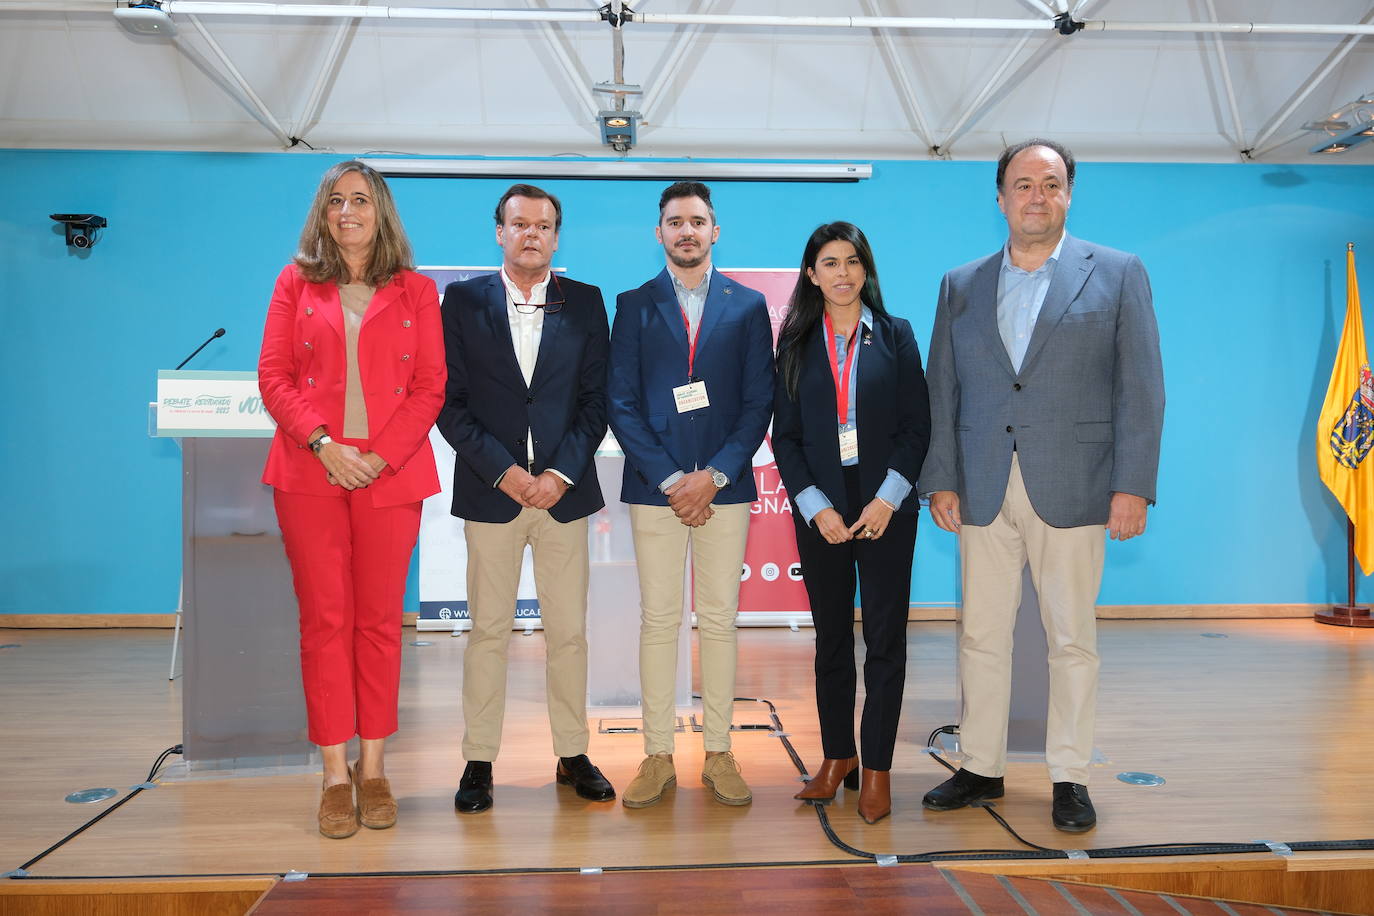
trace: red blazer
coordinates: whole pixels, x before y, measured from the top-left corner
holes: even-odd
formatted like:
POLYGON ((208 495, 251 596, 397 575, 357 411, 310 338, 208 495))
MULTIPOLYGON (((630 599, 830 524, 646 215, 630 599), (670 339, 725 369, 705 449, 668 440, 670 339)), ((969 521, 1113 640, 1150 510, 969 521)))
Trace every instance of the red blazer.
MULTIPOLYGON (((437 290, 432 280, 410 271, 400 271, 390 283, 378 289, 366 313, 359 333, 358 358, 367 412, 370 448, 388 462, 380 478, 368 487, 377 508, 419 501, 440 490, 428 434, 444 402, 447 373, 437 290)), ((278 277, 266 321, 258 371, 263 403, 278 425, 262 478, 264 483, 290 493, 330 495, 338 490, 327 482, 325 470, 306 445, 308 434, 322 425, 336 438, 342 435, 345 391, 346 350, 342 309, 336 284, 307 282, 295 265, 288 265, 278 277)))

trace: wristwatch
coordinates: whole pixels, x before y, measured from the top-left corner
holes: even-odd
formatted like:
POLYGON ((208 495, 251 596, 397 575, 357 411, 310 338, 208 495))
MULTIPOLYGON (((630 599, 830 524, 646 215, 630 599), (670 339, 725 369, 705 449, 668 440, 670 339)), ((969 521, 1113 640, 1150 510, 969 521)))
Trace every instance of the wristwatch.
POLYGON ((723 489, 729 485, 729 479, 724 473, 710 466, 703 469, 710 473, 714 485, 719 489, 723 489))
POLYGON ((327 433, 308 443, 313 454, 317 456, 324 445, 333 442, 332 438, 327 433))

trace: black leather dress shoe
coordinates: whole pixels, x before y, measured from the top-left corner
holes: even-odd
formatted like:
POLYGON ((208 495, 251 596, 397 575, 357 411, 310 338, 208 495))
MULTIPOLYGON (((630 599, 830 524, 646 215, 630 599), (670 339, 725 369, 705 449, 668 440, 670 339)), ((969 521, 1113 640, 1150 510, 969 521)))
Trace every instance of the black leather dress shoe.
POLYGON ((573 757, 560 757, 556 770, 556 780, 558 784, 572 786, 580 797, 593 801, 604 801, 613 800, 616 796, 615 790, 599 769, 591 763, 586 754, 573 757))
POLYGON ((492 763, 480 761, 469 761, 466 766, 455 797, 455 808, 461 813, 477 813, 491 808, 493 803, 492 791, 493 786, 492 763))
POLYGON ((1053 788, 1052 822, 1057 829, 1068 832, 1082 832, 1092 829, 1096 823, 1095 809, 1090 799, 1086 786, 1070 782, 1055 782, 1053 788))
POLYGON ((985 777, 959 768, 953 776, 930 791, 922 799, 923 808, 938 811, 952 810, 964 807, 975 801, 1001 798, 1004 794, 1004 781, 1002 777, 985 777))

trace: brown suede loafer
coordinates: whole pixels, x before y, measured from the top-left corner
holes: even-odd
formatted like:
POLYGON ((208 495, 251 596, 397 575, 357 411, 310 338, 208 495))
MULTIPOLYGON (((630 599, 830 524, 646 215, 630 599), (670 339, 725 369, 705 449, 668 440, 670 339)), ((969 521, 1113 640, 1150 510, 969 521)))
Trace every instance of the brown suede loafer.
POLYGON ((357 808, 354 802, 354 788, 351 781, 348 783, 325 787, 321 797, 318 814, 319 831, 325 837, 339 839, 350 837, 358 831, 359 825, 357 808))
POLYGON ((356 787, 359 818, 363 826, 373 829, 385 829, 394 826, 397 816, 397 804, 390 789, 389 780, 384 777, 363 780, 356 766, 352 771, 352 779, 356 787))

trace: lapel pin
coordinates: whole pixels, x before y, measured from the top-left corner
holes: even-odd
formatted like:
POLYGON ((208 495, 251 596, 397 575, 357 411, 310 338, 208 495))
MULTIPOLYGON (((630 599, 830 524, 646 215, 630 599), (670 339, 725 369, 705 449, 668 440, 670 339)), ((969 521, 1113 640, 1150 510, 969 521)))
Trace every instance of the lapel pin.
POLYGON ((726 286, 723 290, 724 295, 730 295, 732 292, 732 287, 726 286))

